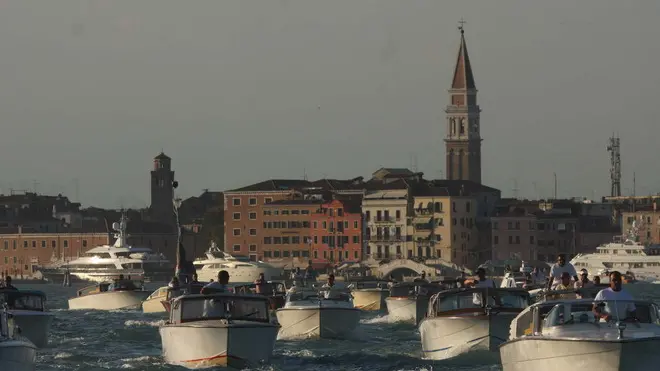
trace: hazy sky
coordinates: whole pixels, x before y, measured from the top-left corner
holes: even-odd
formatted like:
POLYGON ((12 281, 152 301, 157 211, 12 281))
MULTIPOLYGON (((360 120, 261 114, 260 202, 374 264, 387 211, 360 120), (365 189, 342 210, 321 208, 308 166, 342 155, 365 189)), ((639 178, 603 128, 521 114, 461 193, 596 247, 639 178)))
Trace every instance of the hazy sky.
POLYGON ((465 17, 467 41, 481 104, 485 183, 510 195, 516 178, 520 196, 552 195, 552 172, 559 176, 559 196, 599 196, 609 192, 609 158, 606 150, 607 138, 616 130, 621 136, 625 191, 632 189, 632 172, 637 172, 637 193, 660 192, 657 158, 660 130, 660 22, 659 0, 448 1, 432 0, 150 0, 74 1, 0 0, 0 189, 32 188, 36 179, 38 192, 65 193, 75 199, 74 178, 79 180, 80 200, 86 205, 109 207, 148 205, 151 159, 162 150, 172 157, 182 196, 198 195, 205 188, 224 190, 271 178, 308 178, 368 176, 380 166, 409 166, 414 152, 418 166, 430 179, 444 175, 445 106, 459 39, 457 21, 465 17))

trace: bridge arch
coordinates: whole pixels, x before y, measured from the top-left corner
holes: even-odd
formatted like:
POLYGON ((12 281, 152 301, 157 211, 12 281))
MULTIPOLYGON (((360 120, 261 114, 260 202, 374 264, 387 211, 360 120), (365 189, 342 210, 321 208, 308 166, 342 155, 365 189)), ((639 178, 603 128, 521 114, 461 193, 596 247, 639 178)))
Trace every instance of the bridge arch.
POLYGON ((397 259, 389 262, 378 267, 377 271, 381 277, 387 277, 394 272, 399 270, 404 271, 411 271, 419 275, 424 272, 431 276, 435 276, 435 268, 419 263, 406 259, 397 259))

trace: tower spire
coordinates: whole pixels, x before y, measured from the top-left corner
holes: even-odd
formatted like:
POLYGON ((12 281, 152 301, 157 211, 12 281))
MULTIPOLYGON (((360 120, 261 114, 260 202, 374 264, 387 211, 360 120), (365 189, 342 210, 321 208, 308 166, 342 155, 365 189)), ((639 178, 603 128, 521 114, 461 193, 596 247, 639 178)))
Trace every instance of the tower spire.
POLYGON ((464 24, 468 23, 461 18, 458 28, 461 34, 460 43, 452 84, 452 89, 476 89, 473 76, 472 69, 468 53, 464 33, 464 24))

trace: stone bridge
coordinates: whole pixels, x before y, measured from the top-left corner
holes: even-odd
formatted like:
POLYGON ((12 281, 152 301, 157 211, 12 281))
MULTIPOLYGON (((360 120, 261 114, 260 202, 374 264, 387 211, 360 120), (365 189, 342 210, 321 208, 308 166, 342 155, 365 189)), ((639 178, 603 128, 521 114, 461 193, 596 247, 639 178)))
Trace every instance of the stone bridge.
POLYGON ((397 259, 391 261, 388 263, 381 265, 376 269, 380 277, 388 277, 393 271, 402 269, 405 270, 410 270, 420 275, 423 271, 428 274, 426 275, 435 276, 436 268, 431 266, 416 262, 412 260, 404 259, 397 259))

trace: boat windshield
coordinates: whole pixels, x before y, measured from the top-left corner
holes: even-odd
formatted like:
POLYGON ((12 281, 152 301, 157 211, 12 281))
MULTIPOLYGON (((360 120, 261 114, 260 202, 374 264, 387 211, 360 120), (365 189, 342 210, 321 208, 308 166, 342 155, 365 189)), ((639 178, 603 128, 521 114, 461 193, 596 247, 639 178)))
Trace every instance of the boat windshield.
POLYGON ((240 294, 256 294, 268 296, 285 295, 286 291, 285 285, 281 282, 269 282, 259 285, 260 286, 257 290, 257 284, 252 284, 236 286, 234 288, 235 293, 240 294))
POLYGON ((474 308, 481 308, 487 305, 495 307, 522 309, 527 307, 529 302, 529 297, 527 293, 523 291, 495 290, 493 289, 488 290, 484 289, 478 290, 464 290, 456 292, 444 293, 439 294, 435 307, 437 312, 452 311, 452 310, 474 308), (487 296, 487 303, 483 302, 482 298, 484 294, 487 296), (496 295, 499 299, 499 305, 496 301, 496 295))
POLYGON ((0 293, 0 305, 6 303, 7 303, 9 309, 20 310, 44 311, 45 296, 34 293, 15 291, 4 291, 0 293))
POLYGON ((439 292, 447 288, 439 284, 433 284, 429 283, 423 284, 412 284, 407 283, 395 285, 390 288, 390 297, 410 297, 419 295, 426 296, 430 296, 439 292))
POLYGON ((245 320, 261 322, 269 322, 269 312, 268 301, 258 297, 253 298, 239 297, 221 296, 219 297, 205 297, 183 300, 181 302, 181 322, 188 322, 204 320, 224 319, 241 320, 245 320))
POLYGON ((601 312, 611 315, 611 321, 618 322, 616 321, 652 324, 660 324, 658 317, 657 308, 652 304, 647 302, 631 301, 621 301, 607 300, 594 303, 589 302, 571 303, 561 303, 554 306, 548 313, 543 322, 543 327, 547 328, 578 323, 594 323, 605 322, 605 320, 597 317, 592 310, 595 303, 601 312))

